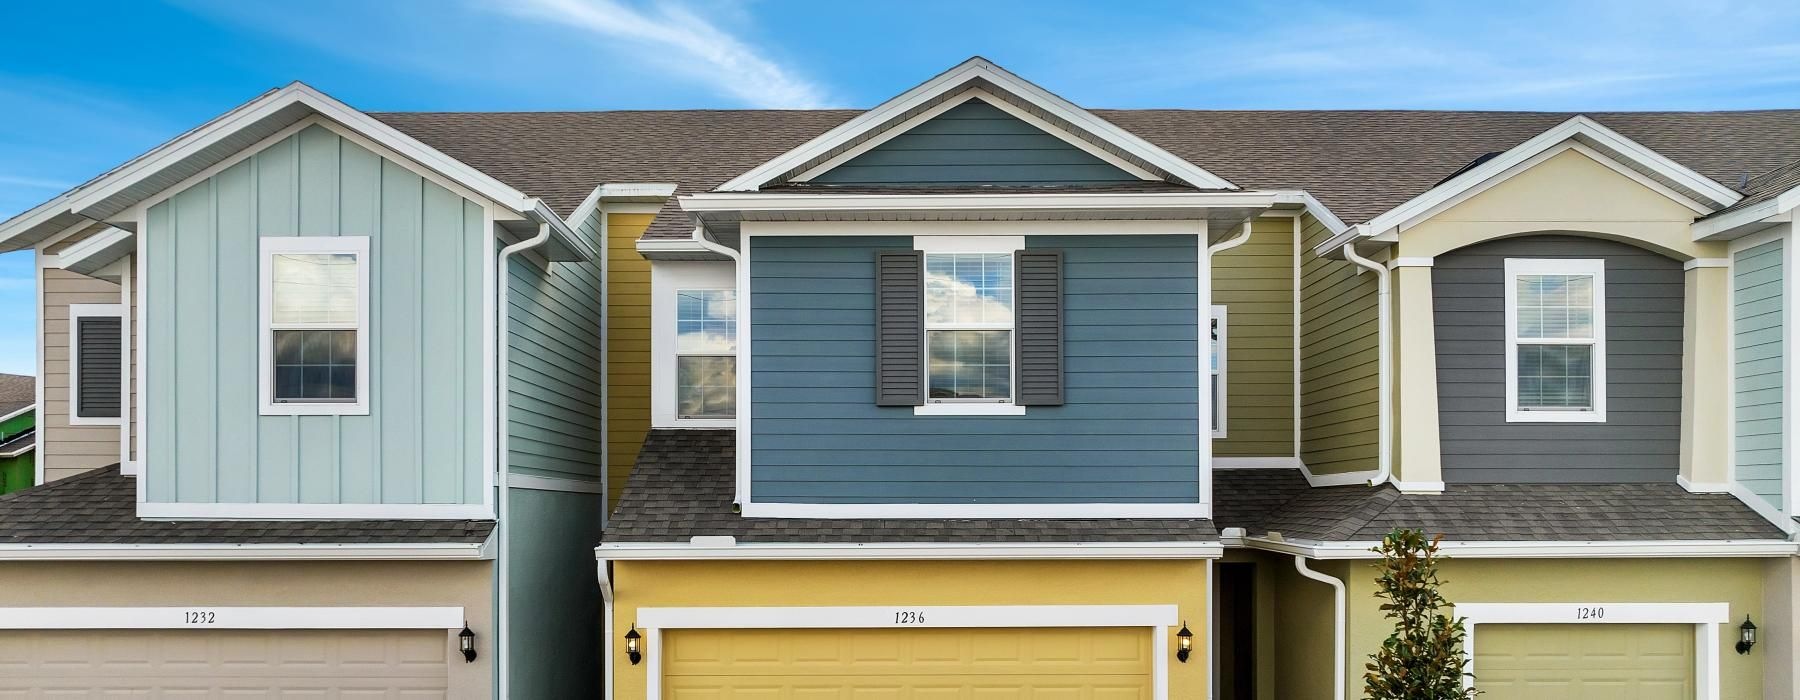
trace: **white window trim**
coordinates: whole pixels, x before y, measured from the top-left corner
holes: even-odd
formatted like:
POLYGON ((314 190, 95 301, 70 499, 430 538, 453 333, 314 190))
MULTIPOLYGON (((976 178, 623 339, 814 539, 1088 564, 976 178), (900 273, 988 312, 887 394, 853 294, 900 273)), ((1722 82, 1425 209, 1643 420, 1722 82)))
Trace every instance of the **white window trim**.
MULTIPOLYGON (((701 290, 736 290, 737 286, 732 262, 690 261, 654 261, 651 266, 652 370, 652 426, 658 427, 701 428, 733 428, 736 424, 736 418, 682 418, 679 412, 678 361, 680 354, 677 350, 678 310, 677 298, 680 291, 701 290)), ((747 342, 747 337, 740 335, 737 342, 740 348, 747 342)), ((743 301, 740 294, 738 314, 743 314, 743 301)), ((742 358, 743 352, 731 356, 742 358)))
MULTIPOLYGON (((1452 617, 1465 619, 1465 674, 1480 673, 1475 664, 1479 625, 1487 624, 1692 624, 1695 630, 1696 700, 1717 700, 1721 697, 1720 674, 1720 627, 1732 620, 1729 603, 1617 603, 1577 602, 1573 603, 1465 603, 1454 606, 1452 617), (1604 611, 1597 617, 1592 614, 1595 610, 1604 611)), ((1464 675, 1464 686, 1468 687, 1479 679, 1464 675)))
MULTIPOLYGON (((921 321, 925 337, 921 338, 921 354, 929 355, 929 332, 933 330, 1008 330, 1014 340, 1009 343, 1009 370, 1013 376, 1009 383, 1012 395, 1003 401, 987 400, 932 400, 927 396, 923 405, 913 407, 915 416, 1014 416, 1027 414, 1027 408, 1015 403, 1017 395, 1017 373, 1016 320, 1010 320, 1005 324, 955 324, 951 327, 932 328, 926 312, 921 321)), ((940 236, 922 235, 914 237, 914 248, 924 256, 935 254, 997 254, 1014 255, 1025 247, 1024 236, 940 236)), ((922 377, 926 394, 930 392, 930 375, 928 367, 922 377)), ((921 266, 927 262, 922 256, 921 266)), ((1013 289, 1017 287, 1015 279, 1013 289)))
MULTIPOLYGON (((1531 259, 1509 258, 1504 261, 1505 385, 1505 401, 1506 421, 1510 423, 1601 423, 1606 421, 1606 388, 1607 382, 1606 359, 1605 261, 1601 259, 1531 259), (1555 274, 1590 275, 1593 279, 1592 409, 1581 411, 1520 410, 1518 394, 1518 348, 1520 344, 1517 323, 1517 277, 1524 275, 1551 275, 1555 274)), ((1566 340, 1555 344, 1576 344, 1566 340)))
POLYGON ((1214 418, 1217 428, 1211 432, 1214 439, 1225 439, 1228 434, 1227 412, 1228 398, 1228 357, 1229 353, 1228 338, 1228 306, 1215 304, 1211 306, 1211 321, 1217 323, 1218 344, 1220 349, 1217 369, 1209 374, 1209 379, 1217 388, 1217 399, 1213 404, 1214 418))
POLYGON ((159 629, 233 630, 416 629, 459 630, 465 622, 463 607, 247 607, 195 605, 176 607, 22 607, 0 608, 0 630, 76 630, 159 629))
POLYGON ((369 415, 369 393, 371 368, 369 364, 369 330, 370 273, 369 236, 309 236, 305 237, 263 237, 259 239, 259 340, 258 383, 260 415, 369 415), (356 255, 358 262, 358 294, 356 400, 352 402, 276 403, 273 396, 272 261, 274 255, 285 253, 331 253, 356 255))
POLYGON ((68 309, 68 375, 69 379, 67 413, 68 424, 72 426, 122 426, 129 401, 129 388, 122 383, 126 376, 127 338, 121 338, 121 404, 119 417, 79 417, 80 363, 78 359, 80 344, 80 319, 86 317, 112 317, 120 319, 122 333, 126 333, 123 304, 69 304, 68 309))
POLYGON ((646 670, 646 700, 661 698, 663 648, 662 631, 674 629, 822 629, 931 628, 1035 628, 1140 627, 1152 635, 1153 700, 1167 700, 1171 629, 1182 623, 1178 605, 925 606, 899 604, 886 606, 834 607, 736 607, 638 608, 636 624, 642 629, 646 670), (916 613, 923 622, 896 625, 896 613, 916 613))

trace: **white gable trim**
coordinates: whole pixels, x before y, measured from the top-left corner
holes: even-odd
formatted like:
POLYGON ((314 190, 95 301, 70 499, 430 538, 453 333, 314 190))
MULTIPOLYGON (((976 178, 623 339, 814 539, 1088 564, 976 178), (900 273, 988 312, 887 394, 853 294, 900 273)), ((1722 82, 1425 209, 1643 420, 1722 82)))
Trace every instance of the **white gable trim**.
POLYGON ((1238 189, 1235 185, 1144 140, 1009 72, 980 57, 972 58, 786 153, 755 168, 720 186, 719 191, 754 191, 790 172, 808 168, 809 164, 833 157, 837 151, 864 134, 880 129, 914 111, 931 108, 936 101, 976 80, 982 80, 1085 131, 1181 181, 1196 187, 1208 189, 1238 189))
POLYGON ((1326 240, 1314 252, 1323 256, 1356 238, 1367 238, 1388 234, 1450 206, 1447 202, 1458 201, 1528 169, 1527 163, 1572 141, 1588 156, 1622 173, 1635 173, 1633 179, 1641 183, 1656 183, 1653 189, 1666 195, 1680 194, 1672 198, 1700 214, 1706 214, 1731 205, 1741 199, 1740 194, 1584 116, 1576 116, 1358 226, 1326 240))
POLYGON ((1800 204, 1800 187, 1795 187, 1773 198, 1721 216, 1696 222, 1692 227, 1693 240, 1706 240, 1754 233, 1770 226, 1792 220, 1792 213, 1800 204))
POLYGON ((962 93, 883 131, 878 135, 805 171, 790 180, 797 182, 807 182, 959 106, 978 98, 1013 117, 1025 122, 1134 176, 1147 181, 1161 181, 1161 177, 1135 164, 1072 134, 1061 128, 1032 114, 982 88, 970 88, 962 93))

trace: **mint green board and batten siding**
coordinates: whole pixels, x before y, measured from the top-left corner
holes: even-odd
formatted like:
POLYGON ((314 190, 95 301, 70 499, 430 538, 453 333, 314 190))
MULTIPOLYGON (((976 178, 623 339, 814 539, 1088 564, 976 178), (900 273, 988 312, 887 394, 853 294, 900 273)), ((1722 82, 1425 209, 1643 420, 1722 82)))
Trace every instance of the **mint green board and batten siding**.
POLYGON ((311 503, 466 504, 483 502, 482 313, 484 214, 482 207, 322 127, 313 125, 150 208, 146 221, 149 426, 147 498, 158 503, 311 503), (259 237, 365 235, 370 238, 369 416, 258 416, 259 237))
POLYGON ((1734 436, 1735 479, 1751 492, 1778 508, 1782 507, 1784 450, 1783 435, 1785 389, 1784 362, 1784 240, 1778 239, 1736 252, 1733 259, 1734 436))
MULTIPOLYGON (((601 430, 601 394, 602 390, 601 329, 604 317, 600 306, 602 279, 599 262, 552 262, 546 267, 515 254, 508 263, 509 345, 509 470, 514 473, 584 480, 598 480, 605 437, 601 430)), ((575 227, 593 250, 602 249, 597 214, 575 227)))

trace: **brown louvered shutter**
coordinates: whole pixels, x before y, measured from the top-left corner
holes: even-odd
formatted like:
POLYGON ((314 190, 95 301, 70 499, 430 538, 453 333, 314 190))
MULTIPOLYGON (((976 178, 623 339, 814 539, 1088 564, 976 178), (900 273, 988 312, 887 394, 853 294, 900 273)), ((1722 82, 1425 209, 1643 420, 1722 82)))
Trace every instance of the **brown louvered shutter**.
POLYGON ((922 252, 910 251, 882 251, 877 254, 876 277, 876 406, 921 406, 924 400, 923 347, 923 293, 922 252))
POLYGON ((1015 305, 1016 403, 1025 406, 1051 406, 1064 404, 1064 352, 1063 258, 1061 249, 1025 249, 1015 254, 1015 305))

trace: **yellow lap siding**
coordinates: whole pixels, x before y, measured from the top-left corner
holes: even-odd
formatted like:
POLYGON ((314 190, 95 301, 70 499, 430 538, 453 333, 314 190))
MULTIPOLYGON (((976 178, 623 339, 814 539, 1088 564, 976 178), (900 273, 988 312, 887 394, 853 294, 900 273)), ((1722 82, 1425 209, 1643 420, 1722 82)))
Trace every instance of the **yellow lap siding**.
POLYGON ((650 263, 636 252, 635 243, 654 218, 653 214, 615 214, 607 214, 607 347, 608 493, 615 504, 623 490, 650 424, 649 384, 650 380, 650 263))

